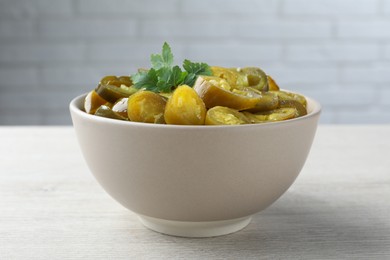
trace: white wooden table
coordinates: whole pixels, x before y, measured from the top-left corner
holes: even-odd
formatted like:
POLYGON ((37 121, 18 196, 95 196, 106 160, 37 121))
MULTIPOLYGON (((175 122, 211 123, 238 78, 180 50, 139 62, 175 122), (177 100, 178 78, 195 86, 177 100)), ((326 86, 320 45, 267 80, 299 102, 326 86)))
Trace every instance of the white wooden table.
POLYGON ((141 225, 134 214, 121 206, 108 196, 96 182, 87 168, 77 144, 72 127, 0 127, 0 259, 236 259, 346 259, 350 258, 371 259, 390 259, 390 125, 384 126, 320 126, 308 160, 301 174, 288 192, 269 208, 255 216, 250 224, 242 231, 226 236, 203 239, 192 239, 167 236, 148 230, 141 225))

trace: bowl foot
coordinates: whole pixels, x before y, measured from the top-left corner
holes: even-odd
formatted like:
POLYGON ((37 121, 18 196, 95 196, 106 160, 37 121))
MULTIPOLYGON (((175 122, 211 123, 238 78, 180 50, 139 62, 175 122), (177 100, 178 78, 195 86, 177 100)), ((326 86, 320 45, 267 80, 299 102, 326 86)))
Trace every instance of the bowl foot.
POLYGON ((157 232, 169 235, 184 237, 211 237, 224 235, 232 233, 241 230, 249 224, 251 220, 251 216, 240 218, 235 219, 218 221, 202 222, 195 222, 175 221, 160 219, 141 215, 137 215, 143 225, 152 230, 157 232))

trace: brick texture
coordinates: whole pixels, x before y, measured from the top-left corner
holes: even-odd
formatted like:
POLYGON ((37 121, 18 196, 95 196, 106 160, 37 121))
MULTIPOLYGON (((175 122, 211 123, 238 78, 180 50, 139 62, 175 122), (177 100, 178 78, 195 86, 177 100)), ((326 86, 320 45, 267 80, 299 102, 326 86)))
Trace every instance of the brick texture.
POLYGON ((34 34, 34 25, 33 20, 28 19, 22 20, 18 20, 2 19, 2 15, 1 13, 0 20, 0 40, 23 40, 20 38, 24 38, 26 39, 31 38, 34 34))
POLYGON ((133 1, 123 0, 112 0, 108 1, 104 0, 78 0, 76 5, 77 7, 77 12, 88 15, 88 14, 103 15, 111 15, 142 14, 176 14, 178 10, 179 6, 179 0, 167 0, 163 1, 151 0, 137 0, 133 1))
POLYGON ((309 1, 305 0, 284 0, 283 11, 285 14, 302 15, 335 15, 339 16, 348 15, 375 15, 378 9, 378 1, 372 0, 313 0, 309 1))
POLYGON ((380 46, 377 44, 338 43, 337 43, 319 43, 315 44, 292 44, 286 47, 286 59, 290 61, 300 61, 319 62, 323 61, 340 62, 377 61, 380 57, 380 46))
POLYGON ((390 39, 390 21, 386 19, 387 20, 378 19, 370 20, 372 19, 366 20, 362 20, 361 19, 357 20, 343 21, 338 25, 337 32, 337 37, 344 39, 362 39, 360 40, 369 39, 390 39))
POLYGON ((58 39, 59 38, 65 38, 82 39, 92 37, 100 39, 101 38, 113 38, 112 40, 136 36, 137 24, 133 19, 122 19, 112 18, 105 20, 95 18, 89 19, 79 18, 81 19, 74 19, 70 20, 64 19, 47 19, 39 22, 38 32, 42 37, 58 39))
POLYGON ((361 83, 370 84, 386 83, 390 85, 390 65, 377 65, 379 66, 374 66, 367 68, 363 66, 355 67, 347 67, 342 70, 342 82, 353 83, 361 83))
POLYGON ((15 43, 1 44, 0 51, 0 62, 5 63, 17 63, 17 64, 29 62, 41 63, 44 62, 46 63, 51 61, 54 62, 82 61, 84 60, 85 46, 86 45, 74 43, 52 43, 41 42, 37 43, 15 43))
POLYGON ((240 1, 230 0, 168 0, 164 1, 150 0, 0 0, 0 125, 71 124, 67 105, 73 97, 94 88, 103 75, 127 75, 135 72, 137 68, 149 66, 149 54, 159 52, 163 41, 169 42, 174 52, 176 63, 180 64, 184 58, 222 66, 260 66, 276 79, 282 88, 303 93, 319 100, 324 107, 320 123, 390 123, 390 113, 386 113, 390 107, 390 0, 244 0, 240 1))
POLYGON ((33 0, 35 1, 27 0, 2 0, 0 3, 0 15, 2 16, 18 18, 24 19, 26 17, 57 16, 71 16, 73 12, 72 4, 72 0, 33 0))

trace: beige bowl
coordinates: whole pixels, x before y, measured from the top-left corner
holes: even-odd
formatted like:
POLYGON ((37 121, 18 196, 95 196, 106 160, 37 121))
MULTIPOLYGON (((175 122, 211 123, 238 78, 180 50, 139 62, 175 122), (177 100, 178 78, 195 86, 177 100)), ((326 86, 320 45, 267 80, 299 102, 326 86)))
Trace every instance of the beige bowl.
POLYGON ((116 201, 137 214, 144 225, 156 231, 172 235, 194 237, 216 236, 231 233, 241 229, 249 223, 252 215, 261 211, 278 199, 292 184, 303 167, 311 146, 316 130, 321 108, 319 103, 308 97, 308 115, 299 118, 281 122, 234 126, 194 126, 164 125, 130 122, 104 118, 87 114, 83 110, 84 94, 71 101, 70 110, 74 126, 82 152, 91 171, 99 183, 116 201))

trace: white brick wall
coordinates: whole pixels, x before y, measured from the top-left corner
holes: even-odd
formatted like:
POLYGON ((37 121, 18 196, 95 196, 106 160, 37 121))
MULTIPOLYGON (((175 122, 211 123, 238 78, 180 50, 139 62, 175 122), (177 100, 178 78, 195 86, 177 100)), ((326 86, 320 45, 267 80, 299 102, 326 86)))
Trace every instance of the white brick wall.
POLYGON ((84 56, 86 45, 79 43, 48 43, 41 41, 43 42, 18 43, 8 43, 0 44, 1 48, 0 57, 0 63, 15 64, 37 63, 60 62, 81 62, 84 60, 84 56))
POLYGON ((284 0, 283 10, 285 14, 302 15, 313 15, 317 16, 320 15, 324 16, 335 15, 339 16, 352 15, 375 15, 379 7, 377 1, 369 0, 313 0, 309 1, 305 0, 284 0))
POLYGON ((19 18, 30 17, 51 16, 65 15, 67 16, 71 15, 74 11, 72 7, 72 0, 0 0, 0 13, 1 17, 5 16, 19 18))
POLYGON ((259 0, 255 1, 251 0, 240 0, 238 5, 237 1, 231 0, 215 0, 211 1, 201 0, 197 1, 189 0, 182 0, 181 12, 185 15, 204 14, 210 15, 229 14, 240 15, 244 16, 249 14, 252 15, 275 15, 279 5, 279 1, 259 0))
POLYGON ((34 26, 33 21, 29 19, 21 20, 6 20, 1 18, 3 18, 5 14, 4 13, 0 13, 0 40, 9 40, 17 38, 19 38, 18 40, 20 40, 20 38, 27 38, 32 37, 34 33, 34 26))
POLYGON ((154 14, 173 15, 179 13, 179 4, 180 0, 166 0, 162 1, 152 0, 138 0, 134 1, 124 0, 115 0, 111 1, 99 0, 79 0, 75 2, 77 7, 77 12, 83 15, 86 14, 92 14, 100 16, 103 15, 122 15, 126 16, 133 15, 156 15, 154 14))
POLYGON ((373 18, 365 19, 357 18, 352 20, 347 21, 343 21, 338 24, 337 32, 337 36, 342 39, 352 39, 359 40, 372 39, 370 40, 386 39, 390 38, 390 20, 381 18, 382 19, 377 19, 373 18))
POLYGON ((49 39, 75 39, 73 40, 93 38, 92 40, 103 38, 113 38, 113 39, 121 37, 128 38, 135 37, 137 30, 137 22, 133 19, 118 19, 114 17, 107 19, 96 18, 90 19, 79 18, 70 20, 68 19, 58 19, 52 18, 39 21, 38 26, 38 33, 43 37, 49 39))
POLYGON ((330 43, 302 44, 291 44, 286 47, 286 52, 285 56, 287 61, 293 61, 297 62, 301 61, 314 62, 324 62, 328 61, 333 63, 338 62, 358 62, 375 61, 380 58, 380 45, 371 43, 358 43, 328 42, 330 43))
POLYGON ((149 66, 149 55, 159 51, 164 41, 170 42, 177 62, 185 58, 207 62, 212 65, 235 66, 260 66, 275 78, 283 88, 307 94, 319 100, 323 106, 322 123, 390 123, 390 0, 207 0, 131 0, 0 0, 0 124, 70 124, 68 105, 71 98, 95 87, 101 77, 108 74, 124 75, 132 73, 139 67, 149 66))

